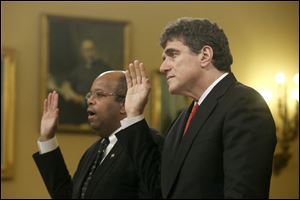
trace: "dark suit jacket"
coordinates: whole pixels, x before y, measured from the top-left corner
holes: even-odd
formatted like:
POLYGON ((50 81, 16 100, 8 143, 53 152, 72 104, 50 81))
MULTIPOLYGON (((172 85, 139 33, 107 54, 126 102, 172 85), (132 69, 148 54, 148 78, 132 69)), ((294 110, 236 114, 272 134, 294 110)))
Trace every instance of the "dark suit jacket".
MULTIPOLYGON (((270 181, 272 170, 272 165, 273 155, 276 143, 275 126, 271 113, 267 105, 261 96, 254 90, 238 82, 232 73, 230 73, 216 85, 202 103, 196 113, 184 137, 182 136, 185 125, 193 104, 186 110, 174 121, 169 130, 164 143, 161 163, 157 163, 157 158, 148 161, 155 165, 145 173, 146 179, 154 180, 156 172, 150 171, 155 167, 161 167, 161 187, 164 198, 268 198, 270 181)), ((135 132, 137 136, 146 135, 150 139, 145 120, 144 120, 128 128, 132 131, 131 134, 135 132)), ((152 184, 160 178, 157 176, 155 181, 149 181, 148 184, 152 184)), ((130 154, 134 154, 133 150, 130 154)))
MULTIPOLYGON (((118 141, 114 146, 101 164, 97 168, 90 182, 85 195, 86 199, 105 198, 157 198, 161 197, 160 187, 155 191, 150 191, 141 178, 141 170, 137 170, 130 156, 126 151, 124 146, 118 141)), ((77 169, 72 180, 64 161, 60 148, 42 155, 37 152, 33 156, 36 163, 49 192, 52 198, 80 198, 81 188, 84 180, 96 155, 98 141, 85 152, 80 161, 77 169)), ((156 143, 150 148, 157 148, 163 142, 161 137, 152 132, 152 136, 156 143)), ((123 135, 126 142, 126 131, 122 131, 118 134, 123 135)))

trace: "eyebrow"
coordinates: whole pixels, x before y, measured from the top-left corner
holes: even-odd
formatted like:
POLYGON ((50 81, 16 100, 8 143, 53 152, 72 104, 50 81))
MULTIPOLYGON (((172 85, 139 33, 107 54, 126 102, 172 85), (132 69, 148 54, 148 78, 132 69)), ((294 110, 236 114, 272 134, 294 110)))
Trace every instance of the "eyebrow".
POLYGON ((100 88, 97 88, 92 91, 106 91, 100 88))
POLYGON ((97 88, 93 90, 88 91, 91 92, 98 92, 96 91, 106 92, 107 94, 107 91, 99 88, 97 88))

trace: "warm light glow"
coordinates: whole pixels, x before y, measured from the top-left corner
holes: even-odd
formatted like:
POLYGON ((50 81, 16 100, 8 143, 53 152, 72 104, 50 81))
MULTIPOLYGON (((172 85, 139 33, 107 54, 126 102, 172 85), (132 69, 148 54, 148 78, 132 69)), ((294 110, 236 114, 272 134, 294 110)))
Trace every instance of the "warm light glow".
POLYGON ((263 89, 258 91, 260 92, 259 93, 262 95, 266 102, 270 102, 272 99, 272 91, 271 90, 263 89))
POLYGON ((298 73, 293 76, 293 80, 296 85, 299 85, 299 73, 298 73))
POLYGON ((291 97, 299 102, 299 88, 295 88, 292 90, 291 97))
POLYGON ((284 73, 280 72, 279 72, 275 75, 275 79, 276 83, 281 84, 283 84, 285 81, 285 77, 284 73))

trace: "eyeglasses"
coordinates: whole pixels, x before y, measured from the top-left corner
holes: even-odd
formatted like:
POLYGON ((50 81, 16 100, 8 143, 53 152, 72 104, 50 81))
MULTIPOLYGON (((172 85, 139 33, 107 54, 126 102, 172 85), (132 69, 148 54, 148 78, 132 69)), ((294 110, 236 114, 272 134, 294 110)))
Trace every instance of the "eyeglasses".
POLYGON ((124 95, 120 95, 115 93, 106 92, 102 90, 96 90, 93 92, 88 92, 85 97, 85 98, 87 101, 91 98, 94 97, 98 100, 104 97, 111 96, 117 96, 122 98, 126 98, 125 97, 124 95))

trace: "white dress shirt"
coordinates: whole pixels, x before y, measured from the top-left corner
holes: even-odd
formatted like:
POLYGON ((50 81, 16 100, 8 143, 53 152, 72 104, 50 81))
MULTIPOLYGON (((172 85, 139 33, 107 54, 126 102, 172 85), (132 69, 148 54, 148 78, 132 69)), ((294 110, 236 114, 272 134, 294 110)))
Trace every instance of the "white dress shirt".
POLYGON ((217 84, 218 83, 230 73, 227 72, 223 74, 210 85, 201 96, 198 101, 197 103, 200 105, 211 91, 217 84))

